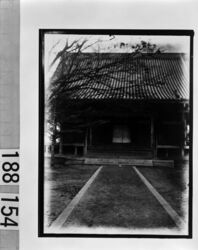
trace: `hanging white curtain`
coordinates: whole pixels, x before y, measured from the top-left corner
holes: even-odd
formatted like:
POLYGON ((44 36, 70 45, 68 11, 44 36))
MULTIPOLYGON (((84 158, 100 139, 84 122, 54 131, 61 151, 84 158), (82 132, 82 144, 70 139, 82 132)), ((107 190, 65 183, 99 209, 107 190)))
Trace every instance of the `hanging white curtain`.
POLYGON ((114 126, 113 135, 113 141, 111 142, 116 143, 131 143, 130 132, 129 127, 126 125, 116 125, 114 126))

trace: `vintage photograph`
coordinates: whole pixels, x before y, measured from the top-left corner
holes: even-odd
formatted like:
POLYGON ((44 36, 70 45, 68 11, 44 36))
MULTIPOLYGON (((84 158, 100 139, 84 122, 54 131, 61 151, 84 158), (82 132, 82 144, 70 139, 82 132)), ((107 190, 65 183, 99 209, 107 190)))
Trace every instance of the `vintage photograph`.
POLYGON ((192 198, 191 181, 192 159, 192 96, 191 69, 192 65, 191 36, 183 33, 154 32, 105 30, 101 31, 85 30, 40 30, 40 81, 40 107, 40 135, 39 194, 39 221, 40 235, 49 235, 112 236, 110 235, 153 237, 189 236, 191 225, 191 202, 192 198))

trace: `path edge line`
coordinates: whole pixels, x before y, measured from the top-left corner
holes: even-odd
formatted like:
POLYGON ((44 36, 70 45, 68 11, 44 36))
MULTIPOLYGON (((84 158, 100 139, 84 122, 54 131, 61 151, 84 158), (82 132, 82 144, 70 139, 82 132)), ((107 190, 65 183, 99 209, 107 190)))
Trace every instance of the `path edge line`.
POLYGON ((152 185, 144 176, 135 166, 133 168, 142 181, 162 206, 169 215, 173 220, 177 227, 181 227, 181 225, 185 225, 185 222, 177 213, 171 206, 162 196, 152 185))

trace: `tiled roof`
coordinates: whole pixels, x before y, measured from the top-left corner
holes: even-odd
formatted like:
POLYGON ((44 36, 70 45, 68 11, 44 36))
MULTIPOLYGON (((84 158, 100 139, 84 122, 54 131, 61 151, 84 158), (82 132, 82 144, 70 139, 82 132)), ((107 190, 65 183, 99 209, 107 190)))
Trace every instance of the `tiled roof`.
MULTIPOLYGON (((70 98, 75 99, 120 99, 143 100, 189 100, 189 81, 187 60, 185 60, 184 54, 166 54, 166 53, 151 55, 142 55, 135 56, 131 54, 120 54, 116 53, 112 54, 91 54, 82 54, 77 60, 76 66, 73 67, 72 75, 65 73, 65 79, 69 79, 67 86, 67 90, 70 91, 70 98)), ((66 68, 63 69, 66 73, 66 68)))

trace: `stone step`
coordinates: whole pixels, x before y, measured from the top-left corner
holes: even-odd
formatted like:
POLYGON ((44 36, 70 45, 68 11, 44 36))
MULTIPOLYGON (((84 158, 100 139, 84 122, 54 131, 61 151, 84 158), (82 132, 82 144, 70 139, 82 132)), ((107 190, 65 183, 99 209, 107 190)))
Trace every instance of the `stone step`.
POLYGON ((98 154, 102 155, 103 154, 119 154, 119 153, 123 154, 127 154, 140 155, 145 155, 152 154, 152 152, 145 152, 129 151, 89 151, 86 153, 91 154, 98 154))
POLYGON ((69 164, 91 164, 96 165, 94 164, 101 165, 119 165, 123 166, 127 165, 136 166, 142 166, 161 167, 174 167, 174 160, 160 159, 136 158, 124 157, 105 158, 103 157, 78 157, 62 155, 57 155, 56 157, 58 161, 59 161, 64 164, 68 165, 69 164))
POLYGON ((84 163, 87 164, 102 164, 109 165, 107 164, 116 165, 132 165, 141 166, 139 165, 148 166, 152 166, 152 160, 148 159, 123 159, 109 158, 110 159, 104 158, 85 158, 84 163))
POLYGON ((124 150, 135 151, 139 152, 143 151, 147 152, 152 150, 151 149, 145 148, 137 148, 126 146, 120 146, 116 147, 108 146, 104 147, 100 146, 102 147, 88 147, 88 150, 93 151, 107 151, 105 150, 112 151, 116 151, 114 150, 122 151, 124 150))
POLYGON ((106 152, 108 151, 100 152, 90 152, 88 151, 87 155, 88 157, 103 158, 107 158, 124 157, 128 157, 126 156, 133 158, 142 158, 140 157, 144 158, 147 157, 145 158, 150 158, 154 155, 153 154, 152 152, 144 152, 128 151, 116 151, 108 152, 110 151, 106 152))
POLYGON ((153 166, 156 167, 174 167, 174 161, 172 160, 153 160, 153 166))
POLYGON ((162 160, 144 159, 137 159, 119 158, 108 158, 110 159, 104 158, 90 158, 86 157, 88 158, 84 158, 84 164, 88 164, 107 165, 119 165, 123 166, 127 165, 140 166, 161 167, 174 167, 174 161, 172 160, 162 160))
POLYGON ((108 153, 106 152, 111 153, 128 152, 142 154, 148 153, 152 153, 152 150, 150 149, 136 149, 128 147, 114 147, 116 148, 112 147, 94 147, 92 148, 88 147, 88 152, 91 153, 108 153))
POLYGON ((136 151, 127 149, 119 150, 112 150, 114 149, 108 150, 109 149, 103 150, 89 150, 88 148, 88 152, 93 153, 102 153, 109 152, 107 153, 120 152, 128 152, 142 154, 146 153, 150 153, 153 151, 149 150, 151 151, 136 151))
POLYGON ((93 155, 95 154, 92 155, 91 153, 89 156, 89 154, 85 157, 90 158, 96 158, 111 159, 119 159, 123 158, 134 159, 151 159, 153 158, 152 155, 135 155, 125 154, 121 154, 118 156, 117 154, 113 155, 114 154, 109 155, 105 154, 107 155, 103 154, 101 155, 97 154, 93 155))

